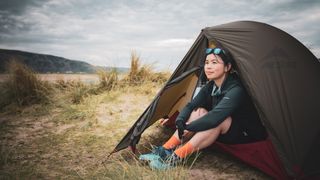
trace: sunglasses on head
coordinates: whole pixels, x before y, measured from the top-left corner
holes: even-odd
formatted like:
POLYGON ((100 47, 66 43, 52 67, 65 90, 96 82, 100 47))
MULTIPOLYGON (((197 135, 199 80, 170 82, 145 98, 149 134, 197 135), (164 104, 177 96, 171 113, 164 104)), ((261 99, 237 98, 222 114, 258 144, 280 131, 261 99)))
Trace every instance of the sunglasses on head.
POLYGON ((208 54, 212 54, 212 53, 217 55, 221 54, 221 51, 224 55, 225 53, 225 51, 220 48, 207 48, 206 51, 207 56, 208 54))

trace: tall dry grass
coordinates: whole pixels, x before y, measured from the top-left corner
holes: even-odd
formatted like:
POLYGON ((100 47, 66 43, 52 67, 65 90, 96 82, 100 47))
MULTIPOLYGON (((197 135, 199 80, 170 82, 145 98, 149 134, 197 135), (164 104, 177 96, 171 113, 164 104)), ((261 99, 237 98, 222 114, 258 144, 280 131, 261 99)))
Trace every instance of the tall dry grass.
POLYGON ((118 75, 120 73, 118 73, 116 68, 114 68, 110 71, 102 70, 103 69, 98 70, 97 73, 99 77, 99 84, 100 88, 104 89, 105 90, 111 90, 115 88, 118 84, 119 80, 118 75))
MULTIPOLYGON (((155 86, 155 84, 162 84, 167 81, 170 76, 170 72, 155 72, 151 65, 141 63, 140 56, 135 52, 131 52, 131 65, 129 73, 122 79, 119 79, 119 74, 115 68, 110 71, 102 70, 98 70, 97 74, 99 78, 99 84, 97 85, 84 83, 79 80, 66 81, 61 79, 52 84, 46 81, 41 81, 37 74, 23 64, 16 61, 11 61, 8 65, 7 70, 8 68, 9 77, 6 81, 0 84, 0 94, 2 97, 0 100, 0 110, 6 107, 20 107, 22 106, 40 103, 46 103, 51 102, 52 98, 50 98, 51 94, 55 94, 60 93, 67 94, 66 98, 74 104, 80 104, 83 100, 91 95, 96 95, 108 91, 115 90, 115 91, 132 86, 138 86, 144 83, 151 87, 155 86)), ((146 89, 140 89, 148 94, 150 93, 150 88, 146 89)))
POLYGON ((67 104, 67 101, 71 102, 73 104, 80 104, 83 100, 91 95, 97 95, 101 93, 102 92, 99 86, 90 84, 83 83, 81 80, 70 80, 66 81, 62 79, 58 79, 60 80, 55 81, 54 85, 56 94, 65 94, 64 98, 66 98, 64 100, 67 104))
POLYGON ((116 69, 112 69, 111 71, 101 70, 101 69, 97 71, 97 75, 99 76, 99 83, 98 85, 94 85, 86 84, 80 81, 81 80, 75 81, 68 81, 66 82, 62 80, 60 80, 56 83, 61 90, 61 88, 68 92, 69 92, 69 96, 73 104, 80 104, 84 99, 85 98, 90 96, 91 95, 97 95, 102 93, 103 92, 112 90, 118 88, 118 84, 119 82, 118 77, 118 73, 116 69))
POLYGON ((86 85, 80 81, 76 81, 74 84, 74 86, 69 86, 70 96, 71 102, 75 104, 77 104, 81 103, 82 100, 90 94, 89 92, 90 88, 86 85))
POLYGON ((139 85, 146 82, 153 82, 162 84, 168 80, 171 74, 170 72, 155 72, 151 64, 142 64, 141 61, 140 57, 134 50, 131 54, 131 62, 130 71, 126 78, 124 80, 128 82, 131 85, 139 85))
POLYGON ((9 62, 7 66, 9 77, 6 81, 1 84, 0 89, 1 96, 0 103, 0 109, 4 108, 5 106, 12 105, 22 106, 39 103, 46 103, 50 102, 50 93, 52 89, 51 85, 49 83, 42 81, 38 78, 37 74, 25 65, 17 61, 14 60, 9 62))
POLYGON ((131 54, 131 62, 130 71, 128 75, 129 81, 132 82, 138 79, 137 74, 139 73, 140 65, 140 58, 135 51, 132 51, 131 54))

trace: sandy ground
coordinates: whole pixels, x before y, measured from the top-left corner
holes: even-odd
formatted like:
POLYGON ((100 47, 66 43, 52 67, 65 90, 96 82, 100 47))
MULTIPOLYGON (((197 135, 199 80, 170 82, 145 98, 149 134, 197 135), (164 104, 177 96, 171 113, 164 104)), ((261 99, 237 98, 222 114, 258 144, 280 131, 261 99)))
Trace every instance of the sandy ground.
POLYGON ((51 82, 53 82, 59 80, 69 81, 74 80, 78 81, 77 80, 87 83, 98 83, 99 79, 99 77, 95 74, 41 74, 39 75, 41 80, 45 80, 51 82))
MULTIPOLYGON (((98 75, 94 74, 38 74, 41 80, 49 81, 50 82, 54 82, 58 80, 71 81, 73 80, 78 81, 78 80, 83 82, 86 83, 90 84, 94 84, 99 82, 99 78, 98 75)), ((8 75, 6 74, 0 74, 0 82, 1 82, 5 81, 8 77, 8 75)))

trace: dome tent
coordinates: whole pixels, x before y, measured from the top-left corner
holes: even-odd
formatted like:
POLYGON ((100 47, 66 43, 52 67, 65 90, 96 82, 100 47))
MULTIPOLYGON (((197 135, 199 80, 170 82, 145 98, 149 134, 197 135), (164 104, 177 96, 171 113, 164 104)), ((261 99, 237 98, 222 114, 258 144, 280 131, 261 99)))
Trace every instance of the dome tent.
POLYGON ((285 32, 272 26, 263 23, 248 21, 240 21, 211 27, 204 28, 168 81, 151 103, 115 148, 113 153, 129 146, 134 149, 145 129, 161 118, 167 116, 173 121, 182 109, 192 98, 194 93, 201 81, 202 71, 205 58, 205 50, 211 42, 227 49, 235 59, 235 67, 242 82, 249 94, 259 114, 261 120, 268 132, 267 140, 246 144, 227 145, 220 143, 214 143, 222 149, 251 165, 278 179, 320 177, 320 115, 317 111, 320 106, 320 64, 316 57, 300 42, 285 32))

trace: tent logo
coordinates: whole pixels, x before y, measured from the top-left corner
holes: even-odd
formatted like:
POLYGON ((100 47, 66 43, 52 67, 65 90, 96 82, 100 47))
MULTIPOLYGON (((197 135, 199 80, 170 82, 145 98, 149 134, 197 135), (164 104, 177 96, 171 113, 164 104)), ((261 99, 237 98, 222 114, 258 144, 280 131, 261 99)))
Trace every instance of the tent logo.
POLYGON ((282 49, 278 47, 276 47, 273 49, 262 58, 261 58, 260 62, 262 62, 262 66, 261 64, 262 69, 281 69, 288 68, 295 69, 296 67, 296 61, 295 61, 282 49))

